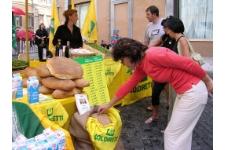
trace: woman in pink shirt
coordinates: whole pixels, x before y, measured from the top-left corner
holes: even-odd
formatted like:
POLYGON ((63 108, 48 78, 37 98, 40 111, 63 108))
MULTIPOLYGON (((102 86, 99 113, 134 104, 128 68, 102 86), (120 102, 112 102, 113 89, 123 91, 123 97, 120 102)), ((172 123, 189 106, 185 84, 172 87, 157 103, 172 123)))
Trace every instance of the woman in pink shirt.
POLYGON ((132 39, 127 38, 123 38, 118 40, 112 50, 112 56, 115 61, 121 60, 122 63, 128 67, 134 69, 132 76, 118 89, 115 95, 109 103, 99 106, 98 111, 99 113, 103 113, 108 109, 113 106, 134 88, 144 77, 149 76, 154 80, 158 82, 167 82, 171 84, 175 90, 177 94, 171 118, 165 130, 164 135, 164 146, 165 150, 191 150, 192 137, 192 133, 194 128, 202 113, 207 102, 208 91, 212 92, 213 87, 211 79, 199 65, 190 58, 181 56, 166 48, 160 47, 153 47, 149 48, 141 43, 132 39))

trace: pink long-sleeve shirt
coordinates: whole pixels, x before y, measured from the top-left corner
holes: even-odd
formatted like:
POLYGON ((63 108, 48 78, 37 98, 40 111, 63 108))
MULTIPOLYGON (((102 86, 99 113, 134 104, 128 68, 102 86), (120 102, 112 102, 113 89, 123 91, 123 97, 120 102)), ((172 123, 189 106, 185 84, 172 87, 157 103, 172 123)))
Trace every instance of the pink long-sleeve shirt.
POLYGON ((158 82, 163 82, 161 83, 167 82, 171 84, 174 89, 175 89, 176 93, 181 94, 190 89, 191 89, 193 84, 197 84, 206 74, 204 70, 200 67, 200 65, 195 62, 190 58, 178 55, 172 51, 166 48, 160 47, 150 47, 146 52, 144 57, 135 69, 131 77, 120 87, 116 93, 116 97, 120 99, 130 92, 144 77, 148 76, 152 78, 154 80, 158 82))

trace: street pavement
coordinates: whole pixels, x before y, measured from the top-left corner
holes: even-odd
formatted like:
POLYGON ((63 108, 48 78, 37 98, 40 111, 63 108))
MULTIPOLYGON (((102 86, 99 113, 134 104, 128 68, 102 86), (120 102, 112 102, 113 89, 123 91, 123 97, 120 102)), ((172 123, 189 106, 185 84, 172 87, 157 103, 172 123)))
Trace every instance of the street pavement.
MULTIPOLYGON (((167 121, 167 114, 166 103, 164 98, 161 99, 160 112, 160 116, 159 121, 153 123, 147 126, 144 122, 150 115, 152 113, 145 108, 150 105, 151 101, 151 97, 147 97, 133 104, 126 106, 122 106, 124 107, 119 106, 118 108, 121 112, 121 117, 123 124, 121 135, 125 149, 128 150, 163 150, 163 146, 164 144, 163 139, 163 135, 162 130, 166 129, 167 121)), ((213 101, 212 97, 208 97, 208 102, 201 117, 196 126, 193 133, 192 146, 192 150, 213 150, 213 101)), ((160 96, 163 97, 165 96, 160 96)))

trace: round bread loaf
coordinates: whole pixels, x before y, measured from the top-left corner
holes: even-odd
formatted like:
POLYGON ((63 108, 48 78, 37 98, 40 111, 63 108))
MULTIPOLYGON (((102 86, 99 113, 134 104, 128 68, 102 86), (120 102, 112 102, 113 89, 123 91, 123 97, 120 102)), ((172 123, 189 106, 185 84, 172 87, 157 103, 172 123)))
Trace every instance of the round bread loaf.
POLYGON ((52 58, 47 60, 47 67, 52 75, 56 77, 56 78, 63 79, 77 79, 82 78, 83 74, 83 71, 80 64, 76 63, 76 62, 69 58, 61 57, 54 57, 52 58))
POLYGON ((36 69, 38 76, 42 77, 43 78, 52 76, 51 75, 51 74, 46 65, 47 64, 43 64, 38 67, 36 69))

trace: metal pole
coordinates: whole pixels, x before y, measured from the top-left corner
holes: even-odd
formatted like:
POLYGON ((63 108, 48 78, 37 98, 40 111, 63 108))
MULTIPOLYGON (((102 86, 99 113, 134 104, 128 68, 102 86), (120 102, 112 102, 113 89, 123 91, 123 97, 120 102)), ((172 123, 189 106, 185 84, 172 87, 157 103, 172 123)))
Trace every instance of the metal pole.
POLYGON ((28 35, 28 0, 25 0, 25 23, 26 37, 26 51, 27 59, 28 67, 30 62, 29 50, 28 35))

